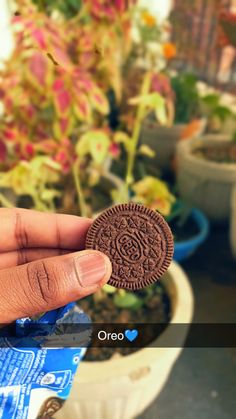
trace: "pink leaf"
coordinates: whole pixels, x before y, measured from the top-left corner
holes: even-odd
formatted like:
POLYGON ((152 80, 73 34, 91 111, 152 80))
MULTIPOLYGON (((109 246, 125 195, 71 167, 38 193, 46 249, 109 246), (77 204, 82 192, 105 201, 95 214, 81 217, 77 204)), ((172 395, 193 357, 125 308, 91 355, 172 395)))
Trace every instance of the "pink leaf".
POLYGON ((46 84, 46 80, 48 68, 47 61, 45 57, 40 53, 39 52, 35 52, 30 59, 29 66, 30 73, 38 84, 42 87, 46 84))
POLYGON ((32 36, 38 45, 40 49, 46 49, 47 46, 44 34, 42 29, 39 29, 37 28, 32 31, 32 36))
POLYGON ((57 142, 53 141, 55 140, 48 139, 46 140, 44 140, 39 143, 35 145, 35 149, 38 151, 43 151, 41 152, 49 153, 49 154, 57 150, 58 146, 57 142))
POLYGON ((56 79, 53 84, 53 89, 54 91, 58 91, 62 89, 64 86, 64 81, 61 79, 56 79))
POLYGON ((64 90, 59 90, 55 95, 55 105, 57 110, 60 115, 63 114, 64 114, 69 110, 71 102, 71 97, 68 91, 64 90))
POLYGON ((59 123, 60 125, 60 129, 62 134, 65 134, 69 124, 69 120, 64 118, 65 119, 61 119, 59 123))
POLYGON ((81 120, 87 120, 90 118, 91 114, 91 109, 87 96, 83 93, 79 93, 75 100, 76 100, 75 104, 74 105, 74 110, 77 117, 81 120))
POLYGON ((54 46, 49 52, 51 55, 55 63, 62 67, 68 71, 69 71, 72 69, 73 65, 67 52, 56 46, 54 46))
POLYGON ((115 6, 117 10, 121 13, 122 12, 125 10, 125 3, 128 3, 124 0, 115 0, 115 6))

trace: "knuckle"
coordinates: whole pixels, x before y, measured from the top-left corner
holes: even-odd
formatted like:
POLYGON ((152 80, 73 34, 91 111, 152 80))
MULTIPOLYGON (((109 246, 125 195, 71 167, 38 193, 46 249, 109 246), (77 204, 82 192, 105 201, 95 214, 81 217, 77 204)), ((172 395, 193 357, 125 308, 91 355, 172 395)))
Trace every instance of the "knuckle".
POLYGON ((15 221, 15 226, 14 233, 16 242, 19 248, 22 249, 27 248, 29 244, 29 237, 26 226, 25 225, 24 220, 21 213, 19 209, 15 208, 13 210, 15 221))
POLYGON ((34 297, 39 303, 48 304, 55 298, 56 291, 57 291, 55 274, 52 268, 43 260, 32 262, 27 265, 27 277, 29 286, 34 297))

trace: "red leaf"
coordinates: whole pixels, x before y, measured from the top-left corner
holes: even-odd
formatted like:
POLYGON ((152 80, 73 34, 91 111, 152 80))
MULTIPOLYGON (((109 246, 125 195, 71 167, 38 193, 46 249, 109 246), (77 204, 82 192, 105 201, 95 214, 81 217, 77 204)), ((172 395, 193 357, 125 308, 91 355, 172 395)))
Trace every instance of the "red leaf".
POLYGON ((27 157, 32 157, 34 154, 34 146, 30 143, 29 143, 25 145, 25 150, 27 157))
POLYGON ((118 144, 116 143, 111 143, 109 147, 109 151, 112 156, 116 158, 119 157, 120 153, 120 148, 118 144))
POLYGON ((5 143, 2 141, 0 141, 0 161, 3 162, 5 161, 7 153, 7 149, 5 143))
POLYGON ((11 129, 6 129, 4 132, 4 136, 7 141, 14 141, 16 138, 16 131, 11 129))

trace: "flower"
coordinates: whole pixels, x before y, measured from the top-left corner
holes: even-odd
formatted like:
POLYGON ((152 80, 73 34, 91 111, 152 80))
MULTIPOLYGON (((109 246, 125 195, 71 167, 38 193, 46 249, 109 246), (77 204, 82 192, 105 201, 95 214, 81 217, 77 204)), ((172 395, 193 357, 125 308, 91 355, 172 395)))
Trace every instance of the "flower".
POLYGON ((145 24, 146 25, 150 27, 154 27, 156 25, 156 21, 155 17, 146 11, 143 11, 141 15, 141 17, 143 21, 145 24))
POLYGON ((173 43, 169 42, 168 42, 163 45, 163 51, 164 57, 168 60, 169 60, 173 59, 176 55, 177 51, 176 52, 176 47, 173 43))
POLYGON ((154 210, 158 210, 162 215, 167 216, 169 215, 171 211, 172 205, 175 201, 175 197, 171 194, 166 184, 162 181, 160 179, 148 176, 142 180, 135 183, 133 187, 133 190, 135 194, 134 201, 141 203, 145 205, 154 210))

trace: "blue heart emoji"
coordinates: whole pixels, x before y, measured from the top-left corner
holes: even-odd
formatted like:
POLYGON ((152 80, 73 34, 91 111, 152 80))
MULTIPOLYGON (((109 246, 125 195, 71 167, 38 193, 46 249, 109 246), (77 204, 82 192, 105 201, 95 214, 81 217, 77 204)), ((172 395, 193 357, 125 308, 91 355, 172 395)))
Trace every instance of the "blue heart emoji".
POLYGON ((131 330, 127 329, 125 332, 125 337, 131 342, 132 342, 137 338, 138 334, 138 330, 135 329, 131 330))

